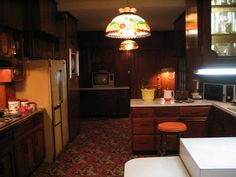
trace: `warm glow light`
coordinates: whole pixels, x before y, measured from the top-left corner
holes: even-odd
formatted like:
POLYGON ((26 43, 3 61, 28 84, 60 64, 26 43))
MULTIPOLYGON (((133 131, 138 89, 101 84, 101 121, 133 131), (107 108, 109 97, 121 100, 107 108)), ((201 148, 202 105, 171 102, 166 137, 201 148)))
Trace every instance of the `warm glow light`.
POLYGON ((196 73, 198 75, 236 75, 236 68, 217 68, 213 69, 198 69, 196 73))
POLYGON ((124 7, 126 8, 120 8, 119 10, 121 13, 122 14, 116 17, 110 22, 106 28, 106 36, 112 38, 130 39, 147 37, 151 35, 150 31, 151 31, 150 27, 149 26, 144 19, 139 16, 134 14, 136 11, 136 9, 134 8, 124 7))
POLYGON ((137 49, 140 47, 138 45, 135 41, 131 40, 127 40, 123 41, 120 45, 119 51, 120 50, 130 50, 137 49))
POLYGON ((162 68, 161 71, 162 73, 166 73, 167 78, 171 80, 171 79, 175 79, 175 72, 173 68, 162 68))
POLYGON ((12 69, 0 69, 0 82, 11 82, 12 80, 13 75, 12 74, 12 69))

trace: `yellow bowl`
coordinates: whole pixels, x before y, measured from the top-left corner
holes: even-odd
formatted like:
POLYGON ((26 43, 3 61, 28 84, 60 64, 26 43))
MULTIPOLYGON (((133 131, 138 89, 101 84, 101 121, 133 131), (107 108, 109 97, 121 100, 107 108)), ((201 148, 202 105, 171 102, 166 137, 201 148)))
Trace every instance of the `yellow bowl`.
POLYGON ((155 97, 155 89, 141 89, 142 97, 143 100, 146 101, 153 101, 155 97))

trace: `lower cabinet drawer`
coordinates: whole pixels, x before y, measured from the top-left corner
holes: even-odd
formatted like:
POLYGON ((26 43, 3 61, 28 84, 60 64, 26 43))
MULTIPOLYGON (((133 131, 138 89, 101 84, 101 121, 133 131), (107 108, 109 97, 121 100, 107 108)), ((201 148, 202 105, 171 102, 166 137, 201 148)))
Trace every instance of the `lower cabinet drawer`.
POLYGON ((180 107, 180 116, 208 116, 210 109, 210 107, 180 107))
POLYGON ((155 150, 154 141, 154 135, 134 135, 133 137, 133 141, 132 143, 133 151, 151 151, 155 150))
POLYGON ((153 134, 154 132, 154 119, 150 118, 134 118, 132 119, 133 129, 133 134, 153 134))
POLYGON ((151 117, 155 116, 154 109, 150 108, 132 108, 131 111, 131 115, 134 117, 151 117))

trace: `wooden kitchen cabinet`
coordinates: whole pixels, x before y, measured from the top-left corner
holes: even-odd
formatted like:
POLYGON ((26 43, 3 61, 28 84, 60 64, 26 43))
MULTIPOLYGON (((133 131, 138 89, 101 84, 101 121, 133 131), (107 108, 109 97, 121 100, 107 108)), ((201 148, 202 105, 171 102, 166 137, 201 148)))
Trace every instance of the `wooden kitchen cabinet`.
POLYGON ((0 25, 3 26, 14 29, 18 30, 22 30, 23 28, 23 0, 1 0, 0 13, 0 25))
POLYGON ((155 114, 153 109, 151 108, 132 108, 131 110, 132 120, 131 118, 132 130, 132 150, 135 151, 154 151, 155 149, 155 127, 154 118, 155 114))
MULTIPOLYGON (((157 125, 162 122, 173 121, 179 121, 184 122, 187 126, 188 130, 184 133, 183 137, 203 137, 207 136, 207 126, 208 116, 210 112, 211 107, 209 106, 168 106, 164 107, 132 107, 131 110, 132 135, 132 152, 141 151, 158 151, 160 147, 160 142, 161 138, 160 133, 157 129, 157 125)), ((168 135, 167 142, 168 145, 167 148, 168 151, 175 151, 178 149, 177 140, 175 135, 168 135)))
MULTIPOLYGON (((67 68, 68 72, 70 70, 69 65, 70 67, 69 58, 69 48, 71 48, 71 51, 74 53, 78 51, 78 44, 77 39, 78 41, 77 32, 77 19, 70 14, 69 12, 61 11, 62 12, 57 12, 56 19, 58 29, 57 32, 58 37, 59 41, 59 49, 55 54, 57 58, 62 58, 66 60, 67 64, 67 68)), ((80 111, 79 107, 80 103, 79 86, 79 82, 80 78, 75 74, 74 75, 73 73, 72 78, 68 77, 68 90, 67 88, 68 96, 68 114, 69 128, 69 132, 70 140, 72 141, 78 134, 80 130, 81 125, 80 120, 80 111)))
POLYGON ((31 59, 46 59, 50 58, 54 59, 55 57, 55 51, 57 50, 58 46, 58 38, 54 36, 50 35, 49 35, 46 33, 39 32, 25 31, 24 34, 24 57, 28 57, 31 59))
POLYGON ((33 141, 32 137, 28 136, 29 137, 24 137, 23 139, 18 141, 16 144, 16 159, 17 169, 17 173, 19 177, 29 176, 31 171, 33 170, 35 165, 34 166, 33 159, 33 141))
POLYGON ((2 131, 0 133, 0 144, 1 142, 0 151, 0 177, 24 177, 29 176, 44 159, 44 149, 43 126, 43 116, 42 112, 38 112, 28 119, 20 124, 2 131))
POLYGON ((56 17, 57 5, 56 1, 52 0, 24 0, 24 30, 27 31, 38 31, 49 34, 55 36, 56 32, 56 17))
POLYGON ((56 17, 57 3, 53 0, 24 0, 24 11, 23 15, 24 19, 24 55, 25 57, 36 58, 40 58, 40 59, 44 58, 46 59, 51 58, 55 58, 55 51, 59 50, 58 44, 58 40, 56 30, 56 17))
POLYGON ((14 157, 13 144, 13 132, 10 130, 0 134, 0 145, 1 143, 0 150, 0 177, 14 177, 15 175, 14 157))
POLYGON ((116 117, 120 116, 124 116, 128 117, 129 113, 129 99, 130 101, 129 89, 114 89, 110 88, 112 89, 98 89, 80 90, 80 99, 81 97, 80 105, 81 115, 85 117, 94 116, 112 116, 116 117))
POLYGON ((186 132, 183 136, 184 137, 206 137, 207 135, 207 131, 208 127, 207 126, 208 116, 210 112, 211 107, 207 106, 208 107, 180 107, 180 112, 178 120, 184 122, 187 126, 188 130, 186 132))
POLYGON ((211 114, 209 121, 209 136, 214 137, 229 137, 236 136, 236 128, 235 130, 236 125, 236 121, 235 116, 232 115, 228 113, 217 108, 214 108, 211 114))
POLYGON ((35 115, 30 119, 19 125, 19 126, 15 127, 14 132, 16 143, 15 142, 16 166, 17 176, 22 177, 29 176, 43 160, 45 155, 44 148, 43 126, 43 116, 42 112, 35 115))
POLYGON ((69 57, 69 53, 68 55, 69 49, 70 48, 71 48, 73 52, 78 50, 78 45, 77 38, 78 40, 77 29, 77 19, 68 12, 62 11, 64 12, 57 12, 56 19, 57 21, 59 42, 59 49, 60 47, 59 54, 60 58, 63 58, 68 59, 69 57))
MULTIPOLYGON (((155 112, 156 118, 155 126, 156 144, 156 150, 160 149, 161 145, 160 147, 161 141, 161 137, 160 133, 157 129, 158 124, 163 122, 172 121, 170 122, 178 121, 177 118, 177 117, 179 114, 179 107, 161 107, 159 108, 155 108, 155 112)), ((168 147, 167 145, 167 150, 173 150, 177 149, 177 145, 176 136, 174 135, 168 135, 167 137, 167 141, 168 147)))

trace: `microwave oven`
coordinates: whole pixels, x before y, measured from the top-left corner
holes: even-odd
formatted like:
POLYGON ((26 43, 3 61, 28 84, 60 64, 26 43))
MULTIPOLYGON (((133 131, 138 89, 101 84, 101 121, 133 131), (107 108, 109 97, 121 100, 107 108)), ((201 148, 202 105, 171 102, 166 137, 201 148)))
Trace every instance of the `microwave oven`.
POLYGON ((231 102, 234 98, 235 100, 236 94, 235 96, 236 90, 236 85, 216 84, 218 83, 203 83, 203 98, 208 100, 212 100, 226 102, 231 102))
POLYGON ((114 74, 107 71, 99 71, 97 72, 92 72, 92 86, 95 87, 114 87, 114 74))

